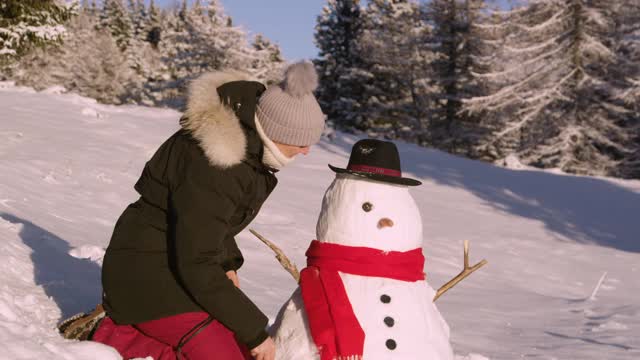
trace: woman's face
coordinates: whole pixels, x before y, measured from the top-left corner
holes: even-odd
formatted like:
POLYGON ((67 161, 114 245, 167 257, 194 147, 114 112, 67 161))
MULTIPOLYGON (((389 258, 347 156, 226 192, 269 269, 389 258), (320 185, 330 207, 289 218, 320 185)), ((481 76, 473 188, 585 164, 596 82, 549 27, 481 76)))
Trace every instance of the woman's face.
POLYGON ((309 154, 310 146, 300 146, 284 144, 276 142, 274 142, 278 148, 282 153, 284 155, 289 158, 292 158, 299 154, 303 154, 305 155, 309 154))

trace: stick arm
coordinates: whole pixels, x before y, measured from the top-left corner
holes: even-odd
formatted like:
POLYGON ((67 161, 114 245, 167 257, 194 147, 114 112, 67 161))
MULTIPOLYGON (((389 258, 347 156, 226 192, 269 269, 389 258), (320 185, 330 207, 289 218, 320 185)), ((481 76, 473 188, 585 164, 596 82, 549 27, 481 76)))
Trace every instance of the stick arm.
POLYGON ((484 259, 470 268, 469 263, 469 255, 468 257, 469 249, 469 244, 468 240, 464 240, 464 267, 462 271, 452 279, 442 286, 438 290, 433 300, 434 302, 442 295, 461 281, 467 277, 472 273, 489 262, 484 259))
POLYGON ((299 272, 295 264, 290 261, 289 259, 280 248, 253 229, 249 229, 250 232, 269 247, 276 255, 276 258, 283 268, 290 273, 295 280, 299 283, 300 276, 299 272))

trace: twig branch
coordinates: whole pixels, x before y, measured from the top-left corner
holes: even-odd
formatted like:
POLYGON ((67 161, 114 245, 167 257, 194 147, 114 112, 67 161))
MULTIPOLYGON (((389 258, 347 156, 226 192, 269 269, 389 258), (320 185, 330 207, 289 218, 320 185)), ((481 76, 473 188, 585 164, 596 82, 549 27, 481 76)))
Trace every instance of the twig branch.
POLYGON ((300 276, 299 272, 295 264, 290 261, 289 259, 280 248, 270 241, 268 240, 253 229, 249 229, 250 232, 269 247, 276 254, 276 258, 285 270, 289 272, 297 282, 299 282, 300 276))
POLYGON ((595 300, 595 297, 601 286, 607 274, 606 270, 602 275, 592 293, 589 299, 590 300, 595 300))
POLYGON ((468 240, 464 240, 464 268, 458 275, 438 289, 438 290, 433 300, 434 302, 443 294, 479 268, 488 263, 488 262, 484 259, 475 265, 469 268, 469 260, 468 256, 469 248, 468 240))

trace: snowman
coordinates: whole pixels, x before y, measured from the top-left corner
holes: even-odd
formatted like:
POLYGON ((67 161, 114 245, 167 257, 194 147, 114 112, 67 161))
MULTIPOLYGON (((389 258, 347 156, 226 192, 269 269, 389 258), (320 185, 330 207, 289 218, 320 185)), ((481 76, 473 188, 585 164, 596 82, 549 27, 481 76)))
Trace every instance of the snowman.
POLYGON ((402 177, 398 151, 393 143, 371 139, 363 139, 354 144, 346 170, 329 165, 337 176, 325 193, 317 225, 317 240, 313 240, 306 253, 308 266, 301 272, 300 285, 280 311, 271 331, 277 346, 276 357, 280 360, 353 360, 401 360, 453 360, 453 354, 449 341, 449 329, 433 301, 435 293, 425 279, 422 249, 422 224, 419 210, 409 191, 410 186, 420 185, 420 181, 402 177))

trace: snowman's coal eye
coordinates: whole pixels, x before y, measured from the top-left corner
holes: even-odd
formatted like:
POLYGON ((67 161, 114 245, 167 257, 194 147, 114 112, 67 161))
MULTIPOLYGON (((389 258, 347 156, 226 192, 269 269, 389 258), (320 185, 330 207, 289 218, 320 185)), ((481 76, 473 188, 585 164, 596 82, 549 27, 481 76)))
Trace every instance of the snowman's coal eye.
POLYGON ((370 202, 366 202, 362 204, 362 209, 366 212, 370 212, 372 210, 373 206, 370 202))

